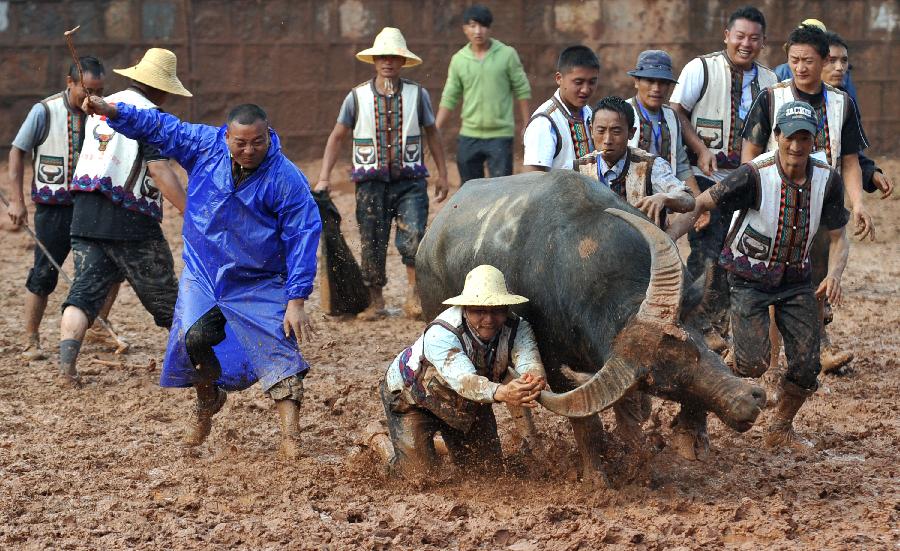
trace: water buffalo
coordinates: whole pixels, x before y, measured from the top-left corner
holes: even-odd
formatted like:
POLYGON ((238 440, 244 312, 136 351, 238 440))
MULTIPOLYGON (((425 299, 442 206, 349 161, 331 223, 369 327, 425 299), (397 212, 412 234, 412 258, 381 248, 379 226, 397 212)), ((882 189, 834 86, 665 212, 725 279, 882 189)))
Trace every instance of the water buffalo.
POLYGON ((692 325, 690 312, 700 299, 684 282, 687 273, 675 246, 666 234, 608 189, 573 171, 549 171, 469 182, 441 209, 422 241, 416 257, 418 285, 424 312, 430 320, 442 310, 441 301, 460 292, 466 273, 479 264, 493 264, 505 274, 510 289, 531 299, 516 311, 527 318, 536 332, 550 387, 539 399, 545 408, 570 418, 586 478, 603 479, 601 459, 604 435, 598 412, 641 391, 682 403, 676 422, 676 450, 688 457, 707 445, 706 412, 711 411, 737 432, 750 429, 765 403, 765 390, 732 374, 692 325), (571 366, 577 376, 566 375, 566 366, 571 366))

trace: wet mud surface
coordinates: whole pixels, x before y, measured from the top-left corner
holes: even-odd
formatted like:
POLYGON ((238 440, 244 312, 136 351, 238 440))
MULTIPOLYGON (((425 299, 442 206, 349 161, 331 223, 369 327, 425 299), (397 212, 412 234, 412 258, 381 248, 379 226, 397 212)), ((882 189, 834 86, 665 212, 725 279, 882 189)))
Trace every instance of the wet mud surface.
MULTIPOLYGON (((716 419, 710 421, 711 452, 706 462, 686 462, 664 448, 641 476, 617 489, 592 488, 577 480, 577 452, 568 422, 540 409, 535 422, 548 441, 549 455, 542 468, 474 479, 449 467, 439 480, 412 486, 389 481, 372 454, 358 445, 367 423, 384 418, 376 386, 392 357, 415 339, 425 324, 399 317, 405 289, 404 271, 392 243, 389 255, 387 306, 398 315, 376 322, 343 321, 322 316, 316 293, 309 304, 320 335, 302 350, 312 365, 301 415, 303 458, 291 464, 277 459, 278 429, 274 405, 256 388, 230 395, 206 444, 187 452, 178 444, 194 402, 191 391, 158 388, 157 382, 166 339, 126 283, 110 318, 133 346, 122 359, 113 355, 113 342, 86 341, 78 365, 87 385, 81 390, 63 389, 55 381, 60 302, 67 288, 62 281, 52 298, 41 330, 52 359, 27 363, 20 358, 23 291, 33 247, 27 233, 0 231, 4 259, 0 272, 0 549, 459 549, 564 550, 608 548, 669 549, 762 548, 896 549, 900 541, 900 461, 900 298, 900 199, 882 201, 866 196, 880 230, 878 243, 852 243, 850 263, 844 279, 846 304, 835 310, 832 341, 857 353, 847 375, 823 377, 821 389, 799 413, 798 430, 818 443, 806 457, 762 449, 762 428, 769 420, 769 410, 747 434, 736 434, 716 419)), ((335 195, 350 246, 358 252, 351 189, 345 184, 335 195)), ((164 227, 181 270, 180 216, 169 209, 164 227)), ((673 405, 653 400, 663 439, 669 439, 673 405)), ((505 453, 514 454, 509 414, 497 407, 505 453)), ((885 162, 889 172, 900 177, 900 162, 885 162)), ((314 178, 319 167, 303 164, 305 172, 314 178)), ((613 425, 612 413, 606 412, 603 422, 613 425)))

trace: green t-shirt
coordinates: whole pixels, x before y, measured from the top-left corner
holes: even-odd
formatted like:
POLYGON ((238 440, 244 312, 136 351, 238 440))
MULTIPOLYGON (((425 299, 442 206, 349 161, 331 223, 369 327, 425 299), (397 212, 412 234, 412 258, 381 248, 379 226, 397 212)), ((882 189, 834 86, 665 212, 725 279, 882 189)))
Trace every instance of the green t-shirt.
POLYGON ((469 44, 463 47, 452 57, 441 99, 440 106, 454 110, 462 98, 462 123, 460 135, 468 137, 486 139, 491 138, 512 137, 516 133, 513 110, 513 100, 529 99, 531 95, 530 85, 516 50, 495 39, 491 39, 491 47, 482 60, 477 60, 469 44))

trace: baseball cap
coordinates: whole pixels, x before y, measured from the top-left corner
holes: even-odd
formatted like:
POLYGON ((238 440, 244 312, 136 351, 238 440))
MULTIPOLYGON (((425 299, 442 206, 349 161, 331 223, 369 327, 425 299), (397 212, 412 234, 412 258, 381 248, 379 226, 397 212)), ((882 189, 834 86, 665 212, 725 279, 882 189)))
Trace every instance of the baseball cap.
POLYGON ((814 111, 811 105, 805 102, 799 101, 792 101, 784 104, 778 109, 776 120, 776 126, 786 138, 801 130, 805 130, 815 135, 818 129, 818 122, 814 111))

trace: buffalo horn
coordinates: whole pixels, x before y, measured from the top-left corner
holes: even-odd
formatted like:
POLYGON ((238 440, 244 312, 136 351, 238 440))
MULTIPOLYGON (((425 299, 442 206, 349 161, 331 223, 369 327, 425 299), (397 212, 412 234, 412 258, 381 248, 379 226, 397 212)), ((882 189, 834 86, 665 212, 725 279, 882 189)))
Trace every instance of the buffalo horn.
POLYGON ((651 257, 651 276, 646 295, 640 306, 637 316, 640 319, 676 328, 679 322, 679 313, 682 297, 683 275, 683 264, 677 249, 669 236, 650 221, 630 213, 609 207, 606 212, 624 220, 637 229, 649 246, 651 257))
POLYGON ((584 417, 601 411, 614 403, 633 387, 644 373, 628 363, 621 357, 613 356, 607 360, 603 367, 584 384, 568 392, 561 394, 556 394, 549 391, 542 391, 538 401, 547 409, 557 414, 568 417, 584 417))

